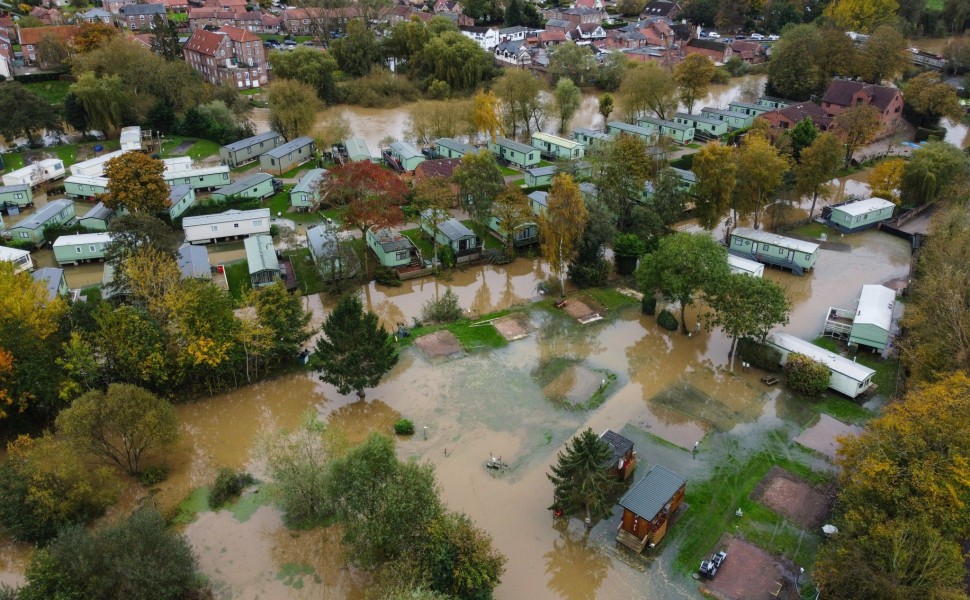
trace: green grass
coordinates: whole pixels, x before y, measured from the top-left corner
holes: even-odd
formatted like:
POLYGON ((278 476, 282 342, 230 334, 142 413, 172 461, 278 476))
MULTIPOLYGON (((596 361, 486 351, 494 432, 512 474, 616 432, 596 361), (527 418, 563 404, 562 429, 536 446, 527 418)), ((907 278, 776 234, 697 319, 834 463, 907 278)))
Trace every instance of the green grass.
POLYGON ((2 153, 3 162, 5 167, 4 172, 10 172, 22 168, 24 165, 24 158, 21 152, 2 153))
POLYGON ((334 222, 339 224, 343 223, 343 218, 344 210, 341 208, 330 208, 319 212, 320 214, 334 222))
POLYGON ((303 577, 308 577, 312 575, 315 583, 321 583, 322 579, 314 573, 314 569, 310 566, 293 563, 284 563, 280 565, 280 570, 276 575, 277 580, 282 581, 284 585, 298 589, 302 589, 304 585, 303 577))
MULTIPOLYGON (((484 246, 485 250, 504 250, 504 244, 494 236, 487 234, 484 240, 484 246)), ((474 220, 468 219, 460 222, 473 231, 476 231, 476 226, 474 220)))
POLYGON ((927 0, 926 5, 926 10, 942 11, 944 6, 944 0, 927 0))
POLYGON ((813 223, 805 224, 788 232, 793 234, 814 239, 819 239, 823 233, 831 235, 834 231, 829 227, 820 223, 813 223))
POLYGON ((324 282, 321 278, 307 248, 303 248, 298 250, 292 250, 284 252, 286 256, 290 257, 301 292, 305 295, 315 294, 324 291, 324 282))
POLYGON ((34 93, 42 97, 52 104, 62 104, 69 91, 69 87, 73 84, 69 81, 53 80, 54 81, 34 82, 24 84, 24 86, 34 93))
POLYGON ((258 95, 264 91, 260 88, 250 88, 252 89, 240 90, 238 94, 245 96, 249 96, 258 95))
POLYGON ((421 256, 430 260, 434 253, 434 249, 433 244, 420 228, 415 228, 399 232, 412 241, 421 253, 421 256))
POLYGON ((614 311, 626 306, 635 306, 641 303, 634 298, 625 295, 621 293, 614 288, 606 288, 593 288, 585 289, 577 295, 582 296, 584 295, 603 305, 609 311, 614 311))
POLYGON ((318 223, 323 220, 322 215, 316 212, 298 212, 296 211, 288 212, 291 207, 289 197, 289 191, 293 186, 293 184, 285 184, 283 190, 271 197, 266 205, 271 210, 271 215, 275 217, 278 213, 282 213, 282 217, 293 221, 297 223, 318 223))
POLYGON ((544 160, 540 160, 540 161, 537 166, 538 167, 545 167, 554 166, 554 163, 544 160))
POLYGON ((520 170, 505 166, 501 166, 500 168, 503 174, 503 175, 510 176, 518 175, 522 174, 520 170))
POLYGON ((229 288, 229 292, 232 297, 237 300, 241 300, 244 292, 248 290, 252 289, 249 277, 248 262, 245 260, 225 265, 225 272, 229 288))
POLYGON ((260 485, 250 492, 244 494, 230 505, 224 508, 229 510, 237 521, 241 523, 248 521, 257 510, 262 506, 267 506, 273 504, 272 491, 269 485, 260 485))
POLYGON ((522 187, 525 185, 525 178, 519 178, 521 179, 517 179, 510 182, 509 185, 515 186, 522 187))
MULTIPOLYGON (((715 466, 712 476, 706 482, 688 482, 687 497, 690 504, 682 519, 672 526, 679 533, 679 547, 674 566, 683 573, 695 571, 700 560, 713 551, 718 540, 725 533, 741 532, 745 539, 772 553, 782 554, 799 565, 812 565, 820 540, 817 534, 803 531, 779 515, 750 499, 749 495, 757 484, 774 465, 779 466, 811 483, 825 481, 826 477, 769 449, 744 459, 729 454, 715 466), (744 515, 739 518, 734 513, 739 507, 744 515)), ((784 443, 782 434, 773 434, 778 444, 784 443)))
POLYGON ((167 14, 167 19, 177 22, 184 22, 188 20, 188 13, 175 13, 171 12, 167 14))
POLYGON ((192 490, 188 496, 178 505, 177 512, 172 521, 175 524, 185 525, 191 523, 195 518, 198 513, 204 512, 209 510, 208 497, 209 499, 209 489, 206 487, 199 487, 192 490))
POLYGON ((173 150, 183 142, 190 139, 195 141, 184 155, 190 157, 194 160, 200 160, 215 155, 219 154, 220 145, 213 141, 194 137, 176 136, 171 136, 166 138, 162 145, 162 157, 170 157, 173 150))
MULTIPOLYGON (((894 397, 899 364, 897 359, 882 359, 879 355, 864 351, 860 351, 853 358, 859 363, 876 371, 872 381, 877 387, 877 392, 890 398, 894 397)), ((845 354, 846 349, 843 345, 832 338, 826 337, 820 337, 812 341, 815 345, 835 353, 845 354)))
POLYGON ((299 172, 313 168, 314 168, 314 165, 311 158, 311 160, 303 163, 297 166, 290 170, 285 172, 278 176, 280 178, 295 178, 299 172))
POLYGON ((402 344, 409 344, 419 337, 445 329, 451 331, 457 338, 466 351, 471 351, 483 348, 498 348, 508 345, 507 340, 490 324, 474 325, 484 321, 498 318, 516 312, 521 309, 507 309, 482 316, 474 320, 464 319, 452 323, 423 326, 412 329, 409 337, 401 340, 402 344))

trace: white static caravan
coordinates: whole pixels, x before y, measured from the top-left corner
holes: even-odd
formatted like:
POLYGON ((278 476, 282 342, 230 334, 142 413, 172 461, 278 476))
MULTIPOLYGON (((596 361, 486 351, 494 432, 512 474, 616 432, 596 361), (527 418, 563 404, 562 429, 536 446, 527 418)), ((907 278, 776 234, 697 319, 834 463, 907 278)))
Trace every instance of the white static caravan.
POLYGON ((179 157, 174 157, 161 159, 164 165, 164 172, 171 173, 191 170, 193 163, 192 158, 187 156, 183 156, 179 157))
POLYGON ((796 353, 803 354, 828 367, 830 372, 829 388, 841 393, 851 398, 855 398, 870 388, 875 371, 854 361, 819 347, 809 342, 785 333, 777 332, 768 335, 766 340, 768 344, 782 353, 780 364, 784 365, 790 353, 796 353))
POLYGON ((201 244, 234 238, 240 238, 258 234, 268 234, 270 230, 270 212, 268 208, 261 208, 247 211, 231 210, 217 214, 186 217, 183 221, 183 228, 185 233, 186 241, 193 244, 201 244))
POLYGON ((141 128, 137 126, 123 127, 120 133, 120 147, 122 151, 141 150, 141 128))
POLYGON ((13 263, 14 267, 14 274, 33 270, 35 266, 30 252, 26 250, 22 250, 5 246, 0 246, 0 261, 13 263))
POLYGON ((110 160, 124 154, 126 150, 118 150, 112 152, 103 154, 87 160, 71 165, 70 170, 72 175, 94 176, 97 177, 103 176, 106 163, 110 160))
POLYGON ((65 169, 63 161, 59 159, 44 159, 6 174, 2 175, 2 182, 4 186, 24 185, 28 185, 32 187, 48 181, 60 178, 65 175, 65 169))
POLYGON ((764 265, 761 263, 741 257, 728 254, 728 263, 731 273, 748 275, 754 277, 763 277, 764 265))

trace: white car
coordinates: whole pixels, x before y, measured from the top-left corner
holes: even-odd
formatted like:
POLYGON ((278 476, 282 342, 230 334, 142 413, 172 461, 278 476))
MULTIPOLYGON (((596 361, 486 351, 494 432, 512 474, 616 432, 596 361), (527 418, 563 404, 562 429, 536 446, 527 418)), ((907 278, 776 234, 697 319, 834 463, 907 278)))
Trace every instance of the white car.
POLYGON ((706 37, 713 39, 720 39, 721 37, 719 33, 715 32, 708 32, 706 37))
POLYGON ((768 41, 775 41, 779 40, 779 36, 775 34, 769 34, 767 38, 768 41))
POLYGON ((755 33, 751 34, 750 39, 755 40, 764 40, 765 36, 759 33, 755 33))

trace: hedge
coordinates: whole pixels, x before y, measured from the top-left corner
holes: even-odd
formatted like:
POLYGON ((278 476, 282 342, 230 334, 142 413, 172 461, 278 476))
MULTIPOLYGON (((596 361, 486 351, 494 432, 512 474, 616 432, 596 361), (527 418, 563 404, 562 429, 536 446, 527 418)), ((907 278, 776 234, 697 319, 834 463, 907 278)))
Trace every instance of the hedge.
POLYGON ((660 326, 670 331, 676 331, 678 328, 678 322, 676 317, 668 310, 664 309, 658 315, 657 321, 660 326))
POLYGON ((781 353, 775 348, 748 338, 743 338, 738 341, 736 351, 739 358, 757 368, 765 370, 769 372, 777 372, 781 371, 780 360, 781 362, 781 353))

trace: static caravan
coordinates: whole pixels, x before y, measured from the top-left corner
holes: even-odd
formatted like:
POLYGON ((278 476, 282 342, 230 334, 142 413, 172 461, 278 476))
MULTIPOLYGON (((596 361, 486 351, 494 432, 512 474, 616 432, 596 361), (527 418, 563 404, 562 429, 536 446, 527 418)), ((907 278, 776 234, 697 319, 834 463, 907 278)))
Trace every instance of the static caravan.
POLYGON ((31 206, 33 204, 32 191, 30 185, 24 184, 13 185, 0 187, 0 210, 6 211, 11 208, 16 207, 18 211, 22 208, 31 206))
POLYGON ((756 261, 747 259, 739 256, 728 254, 727 259, 731 273, 736 274, 741 274, 756 277, 763 277, 764 265, 756 261))
POLYGON ((338 226, 331 222, 308 227, 306 233, 308 248, 320 274, 327 280, 352 277, 360 272, 361 264, 355 252, 340 243, 350 239, 349 233, 340 231, 338 226))
MULTIPOLYGON (((512 244, 514 248, 520 248, 529 246, 538 243, 538 228, 536 223, 532 221, 525 221, 515 228, 512 234, 512 244)), ((504 244, 506 232, 502 228, 502 219, 493 216, 490 220, 489 226, 492 234, 504 244)))
POLYGON ((895 290, 879 285, 864 285, 856 309, 852 310, 829 307, 822 335, 846 340, 849 344, 856 344, 883 351, 888 347, 891 334, 896 296, 895 290))
POLYGON ((64 181, 65 192, 68 196, 85 199, 93 199, 108 192, 109 179, 105 177, 101 176, 72 175, 67 177, 64 181))
POLYGON ((315 144, 312 138, 304 136, 295 139, 271 150, 261 155, 259 159, 262 170, 280 175, 313 158, 315 150, 315 144))
POLYGON ((71 175, 95 176, 99 177, 104 175, 105 165, 110 160, 126 153, 126 150, 118 150, 97 156, 87 160, 75 163, 70 168, 71 175))
POLYGON ((660 119, 651 117, 645 117, 638 120, 638 125, 643 128, 653 132, 660 136, 666 137, 685 145, 693 141, 695 132, 692 126, 673 121, 660 119))
POLYGON ((767 96, 761 96, 758 100, 757 104, 768 108, 769 111, 780 110, 786 108, 794 103, 788 100, 767 96))
POLYGON ((687 170, 674 167, 670 167, 671 171, 677 176, 683 189, 688 191, 696 185, 697 181, 696 176, 691 170, 687 170))
POLYGON ((204 244, 229 239, 236 239, 258 234, 268 234, 270 229, 270 212, 268 208, 262 208, 251 210, 241 211, 235 209, 216 214, 185 217, 183 221, 183 228, 187 242, 204 244))
POLYGON ((461 158, 469 154, 475 154, 479 151, 475 147, 461 142, 452 138, 439 138, 435 143, 435 149, 438 155, 442 158, 461 158))
POLYGON ((699 115, 695 115, 684 113, 676 113, 673 120, 677 123, 690 126, 694 128, 695 132, 700 132, 709 136, 718 137, 725 135, 729 132, 728 124, 723 121, 699 115))
POLYGON ((557 167, 553 165, 545 167, 534 167, 526 170, 525 187, 534 187, 550 185, 553 178, 557 171, 557 167))
POLYGON ((537 148, 544 154, 554 159, 577 160, 583 158, 585 147, 582 143, 557 136, 540 132, 531 135, 531 145, 537 148))
POLYGON ((646 475, 630 488, 618 503, 623 509, 623 516, 617 532, 617 541, 639 554, 648 545, 653 546, 660 542, 666 534, 670 518, 675 512, 685 497, 686 479, 674 472, 660 465, 655 465, 646 475))
POLYGON ((211 266, 206 248, 187 243, 183 243, 178 250, 177 264, 183 279, 199 278, 208 279, 212 278, 211 266))
POLYGON ((263 173, 256 173, 225 186, 219 188, 212 192, 211 198, 216 201, 226 200, 230 198, 245 198, 263 200, 274 195, 278 184, 271 174, 263 173))
POLYGON ((6 174, 2 175, 2 182, 4 186, 28 185, 32 187, 42 183, 63 177, 66 173, 63 161, 59 159, 44 159, 6 174))
POLYGON ((743 227, 738 227, 731 231, 729 250, 731 254, 763 263, 790 269, 794 274, 801 275, 814 268, 819 254, 819 244, 743 227))
POLYGON ((253 288, 258 288, 268 286, 280 281, 285 274, 281 267, 271 236, 267 234, 258 234, 246 238, 244 243, 247 259, 250 282, 253 288))
POLYGON ((537 216, 543 214, 548 208, 548 193, 544 191, 535 191, 528 194, 531 211, 537 216))
POLYGON ((403 235, 388 228, 376 230, 368 229, 366 233, 366 241, 368 245, 378 258, 381 265, 386 267, 399 269, 411 266, 420 267, 422 263, 419 251, 410 239, 403 235))
POLYGON ((638 136, 645 140, 648 144, 652 144, 656 142, 658 137, 655 132, 639 126, 617 121, 607 123, 607 132, 612 135, 625 134, 638 136))
POLYGON ((408 142, 404 141, 396 141, 391 143, 388 149, 388 153, 392 160, 394 166, 405 172, 413 172, 418 165, 426 160, 425 156, 416 148, 408 142))
POLYGON ((583 144, 585 147, 589 148, 596 144, 606 143, 613 138, 608 134, 600 131, 587 128, 578 128, 572 131, 573 139, 583 144))
POLYGON ((50 202, 39 209, 33 214, 18 223, 9 230, 10 235, 12 239, 30 243, 40 247, 45 243, 44 236, 44 227, 68 225, 75 220, 75 209, 74 204, 71 200, 61 199, 50 202))
POLYGON ((181 171, 164 171, 163 176, 164 180, 171 186, 184 185, 190 186, 196 190, 208 190, 227 185, 231 182, 229 167, 222 164, 221 166, 193 169, 181 171))
POLYGON ((120 134, 120 147, 122 151, 136 151, 141 150, 141 128, 136 126, 122 128, 120 134))
POLYGON ((115 210, 107 207, 103 202, 99 202, 84 214, 86 215, 79 218, 78 223, 81 226, 91 230, 102 231, 107 231, 109 223, 115 214, 115 210))
POLYGON ((111 234, 107 233, 86 233, 88 234, 68 235, 60 236, 53 242, 52 247, 56 261, 60 265, 72 264, 76 265, 85 262, 104 259, 107 247, 111 240, 111 234))
POLYGON ((481 251, 482 242, 473 231, 455 218, 450 218, 438 224, 436 231, 432 231, 432 225, 428 215, 429 211, 424 211, 421 216, 421 229, 429 237, 435 238, 439 244, 451 247, 459 263, 477 258, 481 251))
POLYGON ((855 398, 871 387, 874 370, 847 358, 831 352, 794 336, 779 331, 768 335, 765 341, 771 346, 777 349, 781 354, 780 364, 784 365, 787 361, 789 354, 798 353, 805 355, 827 366, 830 372, 829 388, 841 393, 851 398, 855 398))
POLYGON ((828 223, 844 233, 852 233, 876 227, 881 222, 892 218, 895 207, 893 202, 880 198, 870 198, 832 207, 828 223))
POLYGON ((728 110, 745 114, 753 117, 757 117, 763 114, 774 110, 764 105, 737 101, 729 102, 728 110))
POLYGON ((170 173, 186 171, 192 170, 193 164, 191 157, 185 156, 180 157, 162 158, 161 160, 164 166, 164 171, 170 173))
POLYGON ((34 281, 43 284, 47 290, 48 300, 52 301, 58 297, 66 297, 70 292, 65 278, 63 269, 54 267, 44 267, 32 273, 34 281))
POLYGON ((257 160, 263 154, 275 148, 283 143, 283 138, 279 133, 271 131, 234 142, 221 147, 219 152, 221 163, 233 168, 257 160))
POLYGON ((30 251, 4 246, 0 246, 0 261, 12 263, 14 266, 14 274, 34 269, 34 264, 30 251))
POLYGON ((539 163, 541 159, 540 151, 536 148, 502 137, 498 137, 495 141, 489 143, 489 150, 494 154, 502 161, 512 164, 523 169, 530 167, 539 163))
POLYGON ((321 185, 325 180, 328 172, 326 169, 310 169, 289 192, 290 206, 298 210, 308 211, 315 207, 319 204, 321 196, 321 185))
POLYGON ((731 129, 740 129, 749 127, 753 124, 754 118, 753 116, 734 111, 717 109, 712 107, 706 107, 701 110, 701 116, 725 122, 731 129))
POLYGON ((195 204, 196 198, 194 189, 189 185, 174 185, 170 187, 168 202, 169 202, 168 214, 170 219, 175 219, 182 215, 186 210, 195 204))
POLYGON ((363 161, 372 159, 372 156, 366 142, 360 138, 352 138, 347 140, 343 143, 349 160, 353 162, 363 161))

